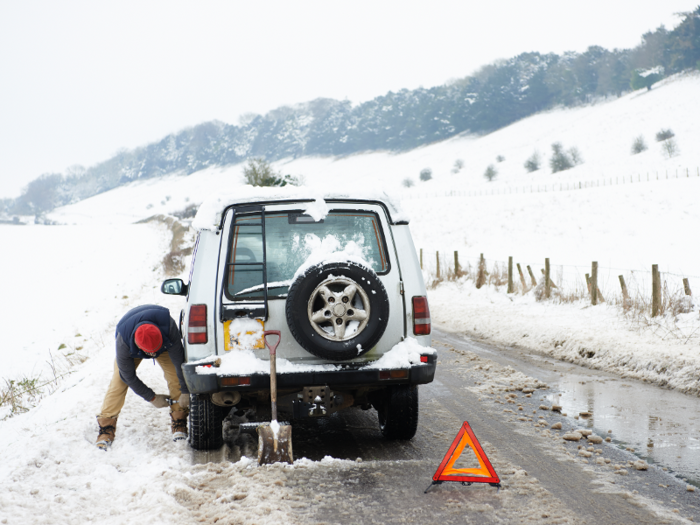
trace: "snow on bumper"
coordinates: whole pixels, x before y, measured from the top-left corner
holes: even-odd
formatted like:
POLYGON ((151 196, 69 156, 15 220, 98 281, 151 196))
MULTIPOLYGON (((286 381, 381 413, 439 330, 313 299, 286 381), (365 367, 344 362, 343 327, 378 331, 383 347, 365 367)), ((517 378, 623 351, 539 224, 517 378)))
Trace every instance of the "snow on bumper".
MULTIPOLYGON (((317 385, 333 385, 337 387, 384 385, 388 383, 425 384, 433 381, 437 362, 437 353, 433 348, 421 346, 415 339, 410 338, 397 345, 379 359, 366 365, 348 364, 325 364, 321 365, 297 364, 281 358, 277 358, 277 384, 279 389, 317 385)), ((213 357, 183 365, 184 376, 191 393, 200 394, 211 393, 226 390, 256 390, 269 388, 269 361, 257 358, 250 349, 231 353, 219 358, 213 357)))

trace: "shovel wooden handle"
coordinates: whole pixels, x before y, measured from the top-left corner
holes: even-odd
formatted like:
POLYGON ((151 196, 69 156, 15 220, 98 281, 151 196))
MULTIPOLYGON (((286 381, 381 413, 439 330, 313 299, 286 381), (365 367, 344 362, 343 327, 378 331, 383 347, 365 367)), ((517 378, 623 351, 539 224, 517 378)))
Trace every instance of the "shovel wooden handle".
POLYGON ((277 419, 277 399, 276 376, 276 350, 281 340, 281 332, 276 330, 263 331, 264 341, 270 352, 270 378, 271 400, 271 419, 276 422, 277 419), (274 345, 270 345, 267 340, 267 335, 275 335, 279 338, 274 345))

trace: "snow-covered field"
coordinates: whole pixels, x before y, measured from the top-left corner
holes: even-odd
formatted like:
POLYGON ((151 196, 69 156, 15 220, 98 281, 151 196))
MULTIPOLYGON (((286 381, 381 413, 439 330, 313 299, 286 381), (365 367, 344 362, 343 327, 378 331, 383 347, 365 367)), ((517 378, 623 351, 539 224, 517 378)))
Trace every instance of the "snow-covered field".
MULTIPOLYGON (((279 489, 265 519, 256 513, 282 469, 270 468, 261 473, 245 462, 219 467, 198 465, 188 447, 170 442, 167 415, 130 395, 118 428, 119 442, 107 456, 91 446, 96 436, 94 419, 112 371, 114 326, 122 313, 138 304, 153 302, 168 306, 176 319, 182 302, 160 294, 161 258, 168 251, 169 233, 162 225, 132 223, 158 213, 171 213, 202 202, 211 192, 234 192, 242 183, 241 165, 135 183, 55 211, 50 217, 64 226, 0 226, 0 241, 6 248, 0 266, 4 279, 0 318, 2 338, 0 381, 51 375, 66 372, 56 391, 27 414, 0 421, 0 523, 44 523, 79 522, 123 523, 147 518, 151 523, 183 523, 227 507, 240 511, 241 521, 276 522, 294 502, 279 489), (229 502, 207 488, 221 475, 211 469, 226 469, 229 502)), ((634 271, 643 285, 651 264, 657 264, 668 280, 686 277, 700 294, 700 247, 693 239, 700 226, 700 177, 692 175, 700 164, 700 130, 696 123, 700 75, 694 74, 661 82, 654 89, 584 107, 553 111, 532 117, 484 137, 459 137, 402 154, 374 153, 343 158, 304 158, 274 163, 284 173, 304 176, 306 186, 328 192, 382 186, 391 194, 403 196, 417 248, 424 248, 427 273, 438 249, 448 261, 457 249, 463 264, 474 263, 481 252, 491 261, 506 261, 509 255, 538 272, 548 256, 560 283, 579 285, 592 260, 600 262, 603 293, 612 294, 618 274, 634 271), (445 192, 499 189, 582 181, 688 169, 691 177, 564 191, 506 194, 483 197, 445 197, 445 192), (554 176, 547 167, 528 175, 521 164, 537 149, 546 161, 552 141, 579 148, 586 163, 554 176), (681 153, 665 159, 653 135, 662 128, 673 128, 681 153), (629 155, 633 139, 643 133, 650 150, 635 156, 629 155), (492 184, 482 177, 487 165, 494 163, 500 173, 492 184), (425 166, 433 169, 433 181, 418 182, 418 174, 425 166), (459 174, 450 172, 458 157, 466 162, 459 174), (400 183, 409 176, 417 185, 408 191, 400 183)), ((557 356, 666 384, 697 394, 700 371, 700 322, 697 304, 688 314, 644 325, 624 318, 616 307, 535 302, 533 295, 510 296, 489 286, 477 291, 470 282, 442 283, 429 293, 434 322, 447 329, 468 332, 508 345, 519 344, 557 356)), ((145 382, 165 387, 158 368, 144 367, 145 382)))
POLYGON ((20 379, 24 376, 51 375, 51 362, 59 371, 64 371, 66 360, 81 361, 88 357, 94 349, 111 344, 114 334, 104 335, 106 326, 113 326, 127 307, 145 296, 152 301, 161 299, 151 293, 156 285, 153 275, 160 275, 160 261, 170 242, 166 227, 142 224, 117 224, 106 226, 83 224, 76 226, 31 226, 21 227, 0 225, 0 239, 6 249, 0 261, 0 273, 3 277, 3 300, 0 304, 0 313, 3 338, 1 378, 20 379))

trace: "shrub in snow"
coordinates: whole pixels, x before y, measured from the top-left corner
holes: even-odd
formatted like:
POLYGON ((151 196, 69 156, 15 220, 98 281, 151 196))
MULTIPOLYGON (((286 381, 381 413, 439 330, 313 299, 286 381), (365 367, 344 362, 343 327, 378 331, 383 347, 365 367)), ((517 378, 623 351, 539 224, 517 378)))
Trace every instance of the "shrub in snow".
POLYGON ((641 135, 637 137, 636 137, 633 143, 632 148, 632 154, 638 154, 648 149, 648 148, 642 135, 641 135))
POLYGON ((645 88, 651 90, 652 85, 662 79, 663 79, 664 69, 662 66, 658 66, 648 69, 637 69, 632 72, 632 77, 630 83, 630 87, 634 90, 645 88))
POLYGON ((578 165, 583 163, 583 159, 578 148, 572 146, 569 150, 569 156, 574 166, 578 165))
POLYGON ((405 178, 402 182, 402 185, 407 188, 414 186, 414 184, 413 180, 409 178, 405 178))
POLYGON ((458 171, 462 169, 464 166, 464 161, 461 159, 456 159, 454 163, 454 169, 458 171))
POLYGON ((525 169, 530 173, 539 170, 541 166, 541 160, 539 152, 535 151, 526 161, 524 164, 525 169))
POLYGON ((675 156, 679 153, 679 149, 677 144, 674 138, 670 138, 663 141, 661 147, 662 147, 662 151, 665 157, 670 159, 675 156))
POLYGON ((493 164, 492 164, 487 167, 487 168, 484 174, 484 177, 488 179, 488 181, 492 181, 496 176, 497 175, 497 171, 493 164))
POLYGON ((573 147, 566 151, 563 148, 562 144, 557 142, 552 144, 553 153, 550 159, 550 167, 553 173, 569 169, 583 162, 581 155, 577 148, 573 147))
POLYGON ((287 185, 296 186, 300 185, 299 179, 290 175, 282 175, 274 171, 270 163, 262 157, 249 159, 247 164, 243 169, 244 178, 246 183, 252 186, 282 187, 287 185))
POLYGON ((656 140, 657 142, 661 142, 669 139, 675 136, 675 133, 670 129, 661 129, 660 131, 656 133, 656 140))
POLYGON ((420 171, 420 180, 423 181, 427 181, 432 179, 432 170, 429 168, 425 168, 420 171))
POLYGON ((499 162, 499 163, 504 161, 505 159, 506 158, 502 155, 498 155, 496 158, 497 162, 499 162))

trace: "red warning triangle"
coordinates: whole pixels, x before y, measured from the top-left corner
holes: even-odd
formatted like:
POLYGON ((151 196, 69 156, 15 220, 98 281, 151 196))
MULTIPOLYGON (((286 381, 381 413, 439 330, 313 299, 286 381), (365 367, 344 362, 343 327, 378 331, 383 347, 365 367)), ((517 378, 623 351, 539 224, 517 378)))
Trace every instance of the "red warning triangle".
POLYGON ((448 451, 433 477, 434 482, 450 481, 465 482, 479 482, 497 484, 501 482, 467 421, 465 421, 448 451), (467 446, 473 451, 479 463, 479 468, 456 468, 455 464, 467 446))

